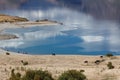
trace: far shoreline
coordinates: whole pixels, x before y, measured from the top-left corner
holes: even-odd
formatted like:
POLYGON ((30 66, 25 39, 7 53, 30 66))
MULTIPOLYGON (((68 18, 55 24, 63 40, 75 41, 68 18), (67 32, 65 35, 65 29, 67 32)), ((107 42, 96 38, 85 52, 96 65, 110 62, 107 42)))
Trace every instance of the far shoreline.
POLYGON ((38 26, 44 26, 49 25, 47 26, 52 25, 62 25, 62 23, 60 23, 53 21, 49 20, 51 21, 44 21, 36 22, 32 21, 24 22, 19 22, 11 23, 7 22, 3 23, 0 23, 0 40, 7 40, 19 38, 20 37, 15 36, 17 35, 11 34, 4 34, 1 32, 5 30, 6 29, 22 28, 26 28, 38 26))
POLYGON ((111 52, 111 53, 109 51, 109 53, 99 54, 89 54, 91 55, 87 54, 81 53, 83 54, 78 53, 74 54, 76 53, 66 53, 68 54, 64 53, 32 53, 21 51, 15 51, 9 50, 2 48, 0 48, 2 50, 6 52, 20 54, 21 54, 25 55, 23 54, 27 55, 38 56, 88 56, 93 57, 96 56, 96 57, 100 56, 98 57, 103 56, 107 56, 105 55, 110 53, 111 54, 113 54, 115 56, 120 56, 120 54, 115 54, 111 52))
POLYGON ((7 40, 19 38, 15 35, 11 34, 1 34, 3 30, 4 31, 6 29, 21 28, 28 28, 32 26, 32 27, 36 26, 51 25, 62 25, 64 24, 56 21, 45 19, 33 21, 31 21, 26 18, 21 17, 17 16, 13 16, 2 14, 0 14, 0 33, 1 37, 0 35, 0 40, 7 40))

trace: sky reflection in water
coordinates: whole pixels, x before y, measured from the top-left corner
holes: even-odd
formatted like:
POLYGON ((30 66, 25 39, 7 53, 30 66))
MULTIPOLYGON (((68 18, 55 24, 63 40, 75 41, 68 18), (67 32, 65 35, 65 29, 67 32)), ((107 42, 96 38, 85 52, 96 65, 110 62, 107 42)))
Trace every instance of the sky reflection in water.
POLYGON ((24 17, 26 17, 32 20, 40 19, 44 19, 47 18, 53 20, 59 21, 64 23, 64 25, 50 26, 43 26, 37 27, 39 26, 29 28, 21 29, 9 29, 4 31, 3 33, 8 33, 15 34, 20 37, 19 39, 11 40, 0 41, 0 47, 9 49, 10 50, 14 51, 18 51, 18 50, 30 53, 39 54, 50 54, 53 52, 60 54, 86 54, 88 55, 103 54, 107 52, 118 52, 115 54, 119 54, 120 50, 120 25, 114 22, 104 21, 96 20, 94 19, 89 15, 84 14, 76 11, 72 11, 68 9, 56 8, 52 8, 54 9, 42 10, 33 10, 31 11, 17 10, 12 13, 12 10, 10 10, 2 11, 2 12, 10 15, 14 15, 24 17))

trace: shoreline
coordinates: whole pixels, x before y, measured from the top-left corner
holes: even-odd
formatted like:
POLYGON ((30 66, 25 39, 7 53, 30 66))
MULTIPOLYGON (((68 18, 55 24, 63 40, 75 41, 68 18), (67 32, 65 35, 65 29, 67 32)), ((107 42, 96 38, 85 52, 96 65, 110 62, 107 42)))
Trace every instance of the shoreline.
POLYGON ((45 21, 37 22, 30 21, 26 22, 18 22, 12 23, 6 22, 8 23, 4 22, 6 23, 0 23, 0 40, 6 40, 20 38, 15 35, 11 34, 3 34, 2 32, 6 29, 20 28, 26 28, 38 26, 52 25, 60 25, 62 24, 57 22, 51 21, 45 21))
MULTIPOLYGON (((102 54, 93 54, 87 55, 89 54, 82 54, 84 53, 80 54, 81 53, 77 54, 72 53, 74 54, 70 53, 71 54, 67 54, 69 53, 65 54, 61 53, 63 54, 57 53, 52 54, 54 53, 32 53, 21 51, 13 51, 2 48, 0 48, 1 49, 7 52, 8 51, 9 52, 13 52, 19 54, 23 54, 37 56, 87 56, 96 57, 100 56, 98 57, 102 56, 106 56, 106 54, 109 54, 109 53, 102 54)), ((110 53, 111 54, 113 54, 113 56, 118 56, 119 58, 120 54, 118 54, 110 53)))

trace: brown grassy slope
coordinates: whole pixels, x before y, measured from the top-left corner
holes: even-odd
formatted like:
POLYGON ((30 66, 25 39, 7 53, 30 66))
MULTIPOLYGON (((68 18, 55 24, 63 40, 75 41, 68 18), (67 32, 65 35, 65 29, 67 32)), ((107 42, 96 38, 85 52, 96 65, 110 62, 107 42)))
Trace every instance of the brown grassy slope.
POLYGON ((25 69, 25 70, 30 69, 36 70, 37 69, 41 69, 50 71, 52 73, 53 77, 58 78, 59 75, 64 72, 64 71, 73 69, 78 70, 85 70, 84 74, 87 76, 88 80, 120 80, 119 73, 120 75, 120 64, 119 66, 120 61, 120 57, 118 56, 110 58, 106 57, 101 58, 98 56, 86 56, 70 55, 58 55, 54 56, 48 55, 33 55, 19 54, 11 52, 10 53, 9 51, 10 55, 5 55, 6 51, 0 50, 0 80, 5 80, 9 78, 11 70, 14 69, 16 70, 14 71, 23 72, 21 71, 25 72, 21 69, 21 67, 25 69), (114 69, 108 69, 107 64, 108 62, 112 62, 115 67, 114 69), (24 66, 23 64, 22 66, 21 60, 29 62, 28 63, 28 65, 24 66), (105 60, 99 64, 97 64, 93 63, 97 60, 105 60), (84 61, 88 61, 88 63, 84 63, 84 61))
POLYGON ((0 23, 7 22, 23 22, 28 21, 28 19, 15 16, 11 16, 2 14, 0 14, 0 23))

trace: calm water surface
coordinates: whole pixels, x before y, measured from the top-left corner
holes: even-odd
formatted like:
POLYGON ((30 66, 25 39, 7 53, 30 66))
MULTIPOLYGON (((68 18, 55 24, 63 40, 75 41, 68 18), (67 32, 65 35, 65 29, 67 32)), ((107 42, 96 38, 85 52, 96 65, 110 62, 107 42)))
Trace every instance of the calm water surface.
POLYGON ((120 26, 118 23, 110 21, 100 20, 95 19, 91 16, 80 12, 79 11, 75 11, 65 8, 51 8, 53 9, 39 10, 14 10, 14 14, 12 10, 1 11, 1 13, 5 13, 10 15, 14 15, 18 16, 25 17, 31 20, 41 19, 45 19, 46 18, 52 20, 59 21, 57 22, 61 22, 65 25, 60 25, 42 26, 38 26, 29 28, 19 29, 8 29, 2 32, 5 33, 14 34, 18 36, 20 38, 18 39, 10 40, 0 41, 0 47, 5 49, 17 52, 18 51, 22 52, 26 52, 30 54, 49 54, 53 53, 60 54, 73 54, 92 55, 102 55, 107 53, 110 52, 114 53, 115 55, 119 55, 120 53, 120 26))

